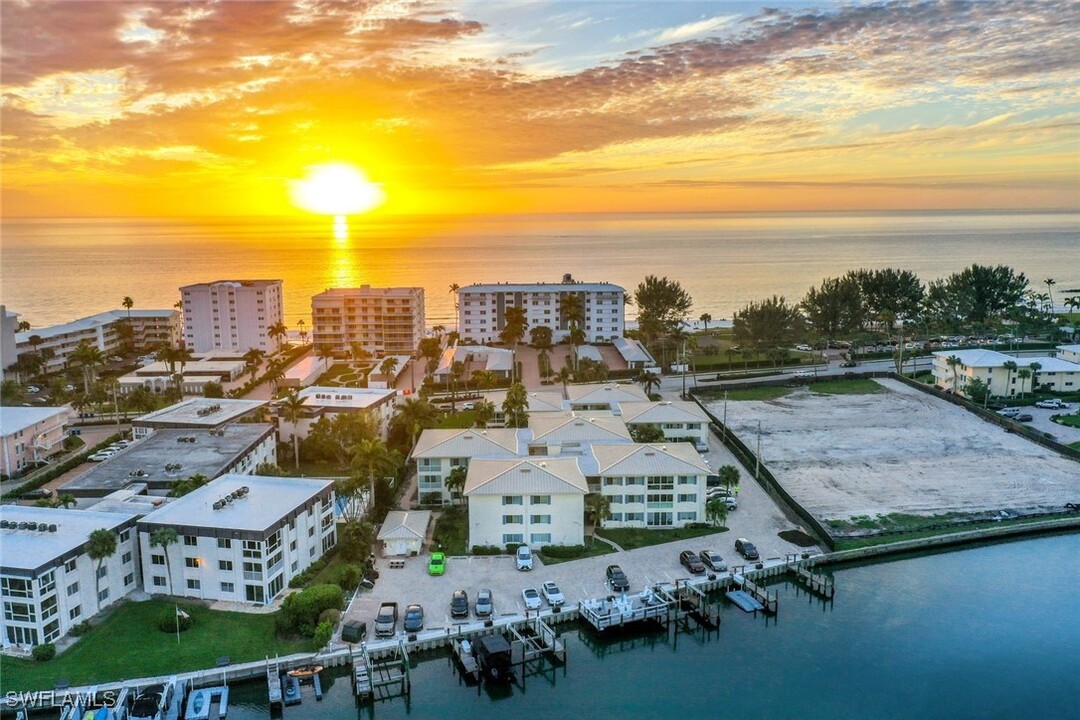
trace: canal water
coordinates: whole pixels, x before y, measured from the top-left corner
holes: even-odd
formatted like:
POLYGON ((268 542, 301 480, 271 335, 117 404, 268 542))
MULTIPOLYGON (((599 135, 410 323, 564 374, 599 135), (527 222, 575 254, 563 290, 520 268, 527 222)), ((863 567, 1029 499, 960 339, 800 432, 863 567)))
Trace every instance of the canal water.
MULTIPOLYGON (((781 593, 778 617, 746 614, 729 605, 723 610, 721 628, 713 633, 646 631, 600 636, 576 624, 562 626, 569 657, 565 666, 547 663, 512 686, 491 690, 463 685, 448 655, 437 651, 414 658, 412 696, 356 707, 347 674, 324 673, 325 699, 317 704, 309 686, 302 705, 285 709, 285 720, 357 718, 601 718, 720 717, 761 718, 1080 718, 1080 533, 1006 542, 835 569, 836 597, 829 604, 816 599, 786 581, 773 586, 781 593)), ((234 686, 229 720, 268 719, 265 682, 234 686)))

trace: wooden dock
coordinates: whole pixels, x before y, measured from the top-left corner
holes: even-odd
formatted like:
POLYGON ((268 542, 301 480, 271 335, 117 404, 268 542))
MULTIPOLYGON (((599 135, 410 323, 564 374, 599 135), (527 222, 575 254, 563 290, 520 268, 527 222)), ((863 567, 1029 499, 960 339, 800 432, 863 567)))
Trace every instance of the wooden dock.
POLYGON ((812 592, 826 599, 833 599, 835 592, 834 582, 832 577, 822 574, 813 572, 812 566, 801 562, 798 555, 788 555, 785 561, 788 573, 794 574, 798 582, 812 592))
POLYGON ((642 593, 631 595, 625 594, 598 599, 581 600, 578 605, 580 616, 585 619, 596 629, 601 632, 610 628, 648 620, 654 621, 667 625, 670 621, 673 610, 677 612, 678 600, 659 585, 642 593))
POLYGON ((453 655, 457 660, 465 677, 479 683, 481 675, 480 667, 475 657, 471 651, 471 647, 467 648, 463 643, 469 643, 469 640, 459 639, 454 639, 451 644, 453 655))
POLYGON ((392 654, 373 660, 368 652, 366 644, 362 644, 359 652, 353 654, 353 673, 354 693, 360 701, 382 699, 411 694, 410 664, 408 652, 404 639, 400 639, 392 654))
POLYGON ((679 610, 685 613, 703 627, 708 630, 713 630, 718 628, 720 624, 720 610, 718 604, 710 602, 705 592, 690 582, 685 582, 676 581, 675 588, 675 596, 678 601, 679 610))
POLYGON ((761 604, 763 612, 767 614, 776 614, 778 610, 778 593, 770 592, 747 577, 739 572, 732 572, 732 580, 736 587, 741 590, 746 592, 749 596, 761 604))
POLYGON ((566 649, 562 640, 558 638, 556 632, 541 618, 537 617, 530 623, 518 629, 510 625, 512 655, 515 664, 523 664, 547 656, 564 663, 566 659, 566 649))

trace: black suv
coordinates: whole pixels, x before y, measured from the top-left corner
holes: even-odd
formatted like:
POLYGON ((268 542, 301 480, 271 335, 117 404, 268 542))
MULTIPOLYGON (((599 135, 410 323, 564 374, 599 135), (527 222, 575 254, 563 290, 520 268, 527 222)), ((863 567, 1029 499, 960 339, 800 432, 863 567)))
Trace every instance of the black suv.
POLYGON ((630 586, 627 577, 618 565, 609 565, 606 571, 606 578, 612 590, 617 591, 628 591, 630 586))
POLYGON ((696 574, 704 573, 706 569, 704 565, 696 554, 693 551, 685 550, 680 553, 679 560, 682 565, 690 572, 696 574))
POLYGON ((467 594, 465 590, 456 590, 452 595, 450 606, 451 612, 451 616, 455 618, 461 618, 468 617, 469 613, 469 604, 467 594))
POLYGON ((754 544, 745 538, 740 538, 735 541, 735 550, 747 560, 759 560, 759 554, 754 544))

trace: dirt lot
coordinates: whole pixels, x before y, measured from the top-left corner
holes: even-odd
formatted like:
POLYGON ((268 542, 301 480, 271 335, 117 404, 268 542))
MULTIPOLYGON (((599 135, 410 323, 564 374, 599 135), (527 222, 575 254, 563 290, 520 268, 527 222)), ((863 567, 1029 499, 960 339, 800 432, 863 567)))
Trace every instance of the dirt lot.
MULTIPOLYGON (((879 380, 888 392, 857 395, 821 395, 802 388, 773 401, 729 402, 727 412, 730 425, 743 441, 754 448, 759 419, 762 427, 761 445, 763 460, 787 491, 815 517, 826 520, 895 513, 930 515, 1006 509, 1023 512, 1060 509, 1066 502, 1080 502, 1080 465, 980 419, 962 409, 933 398, 891 380, 879 380)), ((712 403, 712 409, 719 414, 721 403, 712 403)))

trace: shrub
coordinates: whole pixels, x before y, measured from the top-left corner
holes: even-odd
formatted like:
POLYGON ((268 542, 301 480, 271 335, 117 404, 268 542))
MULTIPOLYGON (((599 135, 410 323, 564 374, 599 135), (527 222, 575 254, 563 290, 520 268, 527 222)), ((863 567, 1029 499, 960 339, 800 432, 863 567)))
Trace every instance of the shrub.
POLYGON ((442 494, 438 492, 428 492, 421 495, 420 503, 424 505, 442 505, 442 494))
POLYGON ((314 640, 316 647, 321 648, 328 644, 333 636, 333 626, 329 621, 324 621, 319 623, 314 632, 314 640))
POLYGON ((158 620, 158 627, 162 632, 171 633, 177 632, 178 627, 180 632, 188 631, 194 624, 194 617, 189 613, 185 613, 180 616, 176 610, 168 610, 161 615, 158 620))
POLYGON ((46 643, 34 646, 31 653, 34 660, 40 662, 45 662, 52 659, 56 654, 56 647, 51 643, 46 643))
POLYGON ((71 627, 68 634, 73 637, 79 637, 89 632, 92 627, 90 622, 86 620, 71 627))
POLYGON ((487 545, 477 545, 473 547, 471 551, 473 555, 479 555, 483 556, 503 554, 503 549, 497 546, 487 545))
POLYGON ((546 556, 557 558, 571 559, 580 557, 585 554, 586 550, 585 545, 559 546, 550 545, 541 547, 541 553, 546 556))
POLYGON ((327 609, 320 614, 318 619, 320 624, 328 622, 332 625, 336 625, 340 620, 342 613, 339 609, 327 609))
POLYGON ((350 591, 356 588, 360 581, 361 577, 361 571, 359 567, 355 565, 346 565, 340 569, 337 580, 337 584, 345 591, 350 591))
POLYGON ((322 584, 308 587, 285 598, 275 620, 275 626, 281 634, 294 633, 309 637, 313 635, 320 616, 326 609, 341 609, 344 605, 344 592, 338 585, 322 584))
POLYGON ((523 543, 507 543, 505 546, 505 550, 507 554, 514 555, 517 551, 518 547, 520 547, 523 543))

